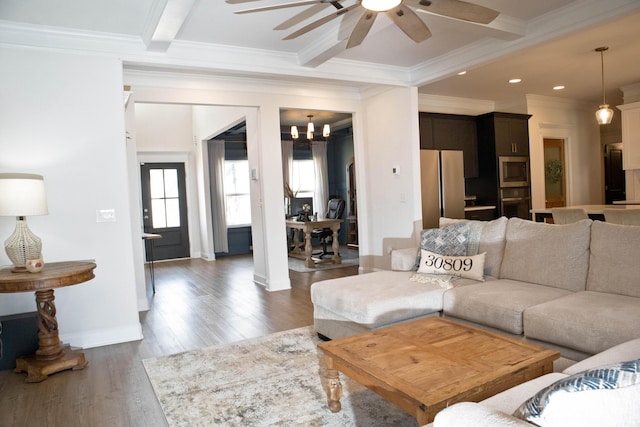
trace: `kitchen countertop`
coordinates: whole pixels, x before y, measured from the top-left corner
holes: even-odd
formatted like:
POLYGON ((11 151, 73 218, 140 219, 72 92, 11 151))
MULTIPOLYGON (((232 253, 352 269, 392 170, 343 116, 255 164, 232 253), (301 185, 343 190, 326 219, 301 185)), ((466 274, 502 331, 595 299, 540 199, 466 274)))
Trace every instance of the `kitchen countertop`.
POLYGON ((467 212, 485 210, 489 210, 496 209, 496 206, 488 206, 482 205, 478 205, 476 206, 472 206, 464 207, 464 211, 467 212))

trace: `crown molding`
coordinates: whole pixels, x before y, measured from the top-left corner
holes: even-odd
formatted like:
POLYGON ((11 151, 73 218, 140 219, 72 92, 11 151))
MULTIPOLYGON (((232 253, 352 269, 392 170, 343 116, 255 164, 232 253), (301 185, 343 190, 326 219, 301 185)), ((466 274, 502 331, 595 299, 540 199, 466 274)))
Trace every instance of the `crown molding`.
POLYGON ((316 68, 301 66, 298 54, 258 49, 206 44, 195 42, 173 41, 166 52, 156 52, 148 50, 142 39, 137 37, 85 31, 72 31, 46 26, 17 24, 0 20, 0 46, 15 47, 26 47, 52 51, 82 54, 97 54, 115 57, 126 63, 142 66, 154 66, 186 70, 192 69, 198 73, 223 74, 236 74, 242 76, 255 76, 267 78, 286 78, 301 81, 315 81, 325 84, 342 84, 358 86, 382 85, 397 86, 410 86, 409 75, 405 67, 389 66, 335 58, 327 61, 316 68))

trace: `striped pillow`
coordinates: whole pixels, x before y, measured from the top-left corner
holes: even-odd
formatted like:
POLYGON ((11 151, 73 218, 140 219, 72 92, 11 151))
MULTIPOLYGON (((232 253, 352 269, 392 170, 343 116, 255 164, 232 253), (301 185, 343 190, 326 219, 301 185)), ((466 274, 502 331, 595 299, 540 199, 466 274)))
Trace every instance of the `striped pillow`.
POLYGON ((562 379, 541 390, 535 395, 526 401, 514 412, 514 416, 538 425, 543 425, 540 421, 544 419, 544 411, 555 397, 565 393, 578 393, 582 391, 597 390, 614 390, 640 384, 640 358, 639 360, 630 361, 584 371, 562 379))

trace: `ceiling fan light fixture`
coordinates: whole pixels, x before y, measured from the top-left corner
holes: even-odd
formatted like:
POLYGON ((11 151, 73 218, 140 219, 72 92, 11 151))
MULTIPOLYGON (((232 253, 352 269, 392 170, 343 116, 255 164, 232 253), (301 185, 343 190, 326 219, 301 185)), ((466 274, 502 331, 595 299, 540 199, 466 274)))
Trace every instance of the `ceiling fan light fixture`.
POLYGON ((366 9, 378 12, 387 11, 396 7, 401 3, 401 0, 362 0, 361 5, 366 9))

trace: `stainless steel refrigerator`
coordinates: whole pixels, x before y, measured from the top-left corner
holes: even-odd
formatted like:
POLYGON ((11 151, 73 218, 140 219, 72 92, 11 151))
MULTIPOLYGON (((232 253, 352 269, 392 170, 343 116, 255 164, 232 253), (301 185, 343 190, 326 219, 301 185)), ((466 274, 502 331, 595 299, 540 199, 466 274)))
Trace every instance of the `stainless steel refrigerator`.
POLYGON ((463 219, 465 202, 464 160, 462 151, 454 150, 420 150, 422 207, 423 228, 437 228, 439 224, 439 217, 458 218, 463 219))

